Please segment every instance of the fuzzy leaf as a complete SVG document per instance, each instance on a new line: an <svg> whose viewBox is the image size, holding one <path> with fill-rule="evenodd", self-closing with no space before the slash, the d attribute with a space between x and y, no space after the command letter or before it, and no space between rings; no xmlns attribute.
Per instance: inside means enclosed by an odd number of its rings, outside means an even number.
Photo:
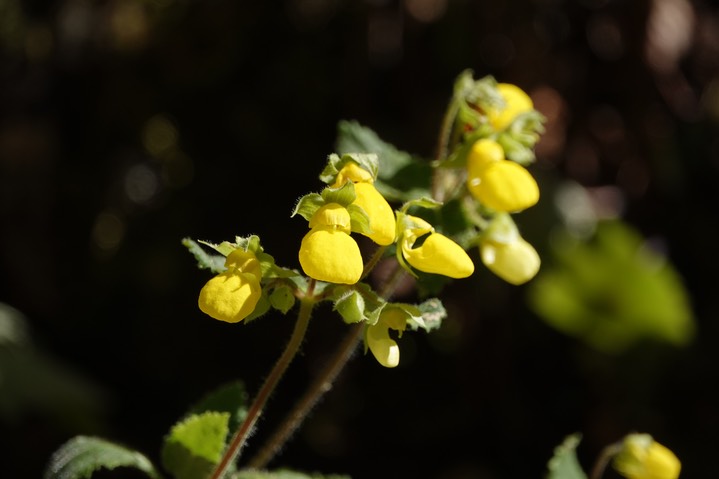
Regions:
<svg viewBox="0 0 719 479"><path fill-rule="evenodd" d="M200 269L209 269L215 273L222 273L225 269L225 256L208 254L197 242L189 238L183 238L182 243L195 258Z"/></svg>
<svg viewBox="0 0 719 479"><path fill-rule="evenodd" d="M582 437L578 434L567 436L562 444L556 447L554 451L554 455L548 463L548 473L545 479L586 479L587 477L579 463L576 454L576 449Z"/></svg>
<svg viewBox="0 0 719 479"><path fill-rule="evenodd" d="M189 414L199 414L210 411L230 413L228 424L229 430L235 430L245 418L247 413L247 404L248 396L244 384L240 381L234 381L221 386L207 394L190 409Z"/></svg>
<svg viewBox="0 0 719 479"><path fill-rule="evenodd" d="M224 448L227 435L229 430L228 425L230 413L210 411L200 414L193 414L175 425L165 439L162 451L162 464L177 479L205 479L219 461Z"/></svg>
<svg viewBox="0 0 719 479"><path fill-rule="evenodd" d="M379 163L375 185L379 192L390 201L403 201L429 195L431 168L428 162L419 159L406 152L399 150L392 145L380 139L374 131L361 125L355 121L340 121L338 125L338 135L336 143L336 150L342 154L350 154L359 152L377 154Z"/></svg>
<svg viewBox="0 0 719 479"><path fill-rule="evenodd" d="M282 313L285 314L294 306L296 298L292 289L286 285L281 285L274 288L269 296L269 300L273 308L278 310Z"/></svg>
<svg viewBox="0 0 719 479"><path fill-rule="evenodd" d="M421 314L422 322L417 322L417 325L427 332L429 332L440 327L443 320L447 318L447 313L440 299L436 298L432 298L426 300L417 306ZM412 321L408 325L412 326Z"/></svg>
<svg viewBox="0 0 719 479"><path fill-rule="evenodd" d="M161 476L150 461L142 454L138 452L100 438L87 436L78 436L63 444L52 456L43 475L44 479L88 479L97 471L104 468L110 470L120 467L127 467L137 469L146 473L148 477L159 479Z"/></svg>
<svg viewBox="0 0 719 479"><path fill-rule="evenodd" d="M319 208L323 206L325 202L321 195L317 193L311 193L301 197L291 215L293 217L298 214L308 221L309 221Z"/></svg>

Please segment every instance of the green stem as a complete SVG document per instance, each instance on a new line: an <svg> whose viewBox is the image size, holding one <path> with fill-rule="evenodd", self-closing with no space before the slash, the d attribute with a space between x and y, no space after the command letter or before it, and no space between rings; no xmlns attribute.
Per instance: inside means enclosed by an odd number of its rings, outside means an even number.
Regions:
<svg viewBox="0 0 719 479"><path fill-rule="evenodd" d="M439 166L448 156L450 149L450 144L456 118L459 108L459 102L453 97L449 104L442 120L434 163L434 171L431 186L431 193L432 197L440 201L444 201L445 193L448 191L445 184L446 180L445 177L449 172Z"/></svg>
<svg viewBox="0 0 719 479"><path fill-rule="evenodd" d="M210 477L214 479L221 479L226 473L230 465L235 462L253 429L255 424L263 412L265 405L284 373L296 354L304 338L314 305L316 301L313 295L315 282L312 280L305 295L300 301L300 306L297 321L288 344L267 378L249 409L246 417L237 430L223 456Z"/></svg>
<svg viewBox="0 0 719 479"><path fill-rule="evenodd" d="M361 276L360 281L366 277L372 270L383 256L387 248L386 246L381 246L376 249L373 255L370 259L365 265Z"/></svg>
<svg viewBox="0 0 719 479"><path fill-rule="evenodd" d="M330 391L336 379L356 350L358 345L362 338L364 330L364 324L355 324L335 352L327 365L315 379L305 393L295 405L282 422L280 427L276 430L261 449L249 462L249 467L255 469L263 469L299 427L312 409L326 393ZM381 289L380 294L384 299L389 299L403 277L408 273L396 263L395 268Z"/></svg>

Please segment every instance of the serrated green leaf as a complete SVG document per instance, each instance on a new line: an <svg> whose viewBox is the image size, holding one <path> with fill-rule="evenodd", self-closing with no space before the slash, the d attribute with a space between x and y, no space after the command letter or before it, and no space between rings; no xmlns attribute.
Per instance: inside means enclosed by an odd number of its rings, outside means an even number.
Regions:
<svg viewBox="0 0 719 479"><path fill-rule="evenodd" d="M199 414L210 411L221 412L229 413L228 430L235 431L245 418L247 413L247 404L248 396L244 384L240 381L234 381L223 385L212 391L207 394L201 399L189 410L188 414Z"/></svg>
<svg viewBox="0 0 719 479"><path fill-rule="evenodd" d="M64 444L52 455L44 473L44 479L90 479L93 473L101 469L111 470L120 467L134 468L143 472L150 478L157 479L162 477L150 461L142 454L126 447L100 438L87 436L77 436Z"/></svg>
<svg viewBox="0 0 719 479"><path fill-rule="evenodd" d="M554 451L554 455L548 463L548 471L546 479L587 479L587 476L579 464L576 454L576 449L581 439L581 435L574 434L566 437L562 444L556 447Z"/></svg>
<svg viewBox="0 0 719 479"><path fill-rule="evenodd" d="M211 472L220 459L225 446L226 437L229 431L228 426L230 414L226 412L209 411L199 414L193 414L176 424L165 439L161 454L163 466L177 479L205 479Z"/></svg>
<svg viewBox="0 0 719 479"><path fill-rule="evenodd" d="M196 259L199 268L204 269L209 269L216 274L225 271L225 256L219 255L210 255L196 242L189 238L183 238L182 243Z"/></svg>
<svg viewBox="0 0 719 479"><path fill-rule="evenodd" d="M280 469L273 471L245 470L236 472L232 475L232 479L351 479L350 476L334 474L307 473L286 469Z"/></svg>

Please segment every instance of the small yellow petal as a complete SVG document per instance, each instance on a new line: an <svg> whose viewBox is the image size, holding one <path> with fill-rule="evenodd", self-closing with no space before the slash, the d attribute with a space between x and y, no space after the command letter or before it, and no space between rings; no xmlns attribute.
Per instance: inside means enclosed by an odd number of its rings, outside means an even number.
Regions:
<svg viewBox="0 0 719 479"><path fill-rule="evenodd" d="M410 265L423 272L439 274L457 279L470 276L474 271L474 264L462 247L447 237L439 233L432 233L426 239L422 245L414 249L408 242L404 242L402 248L403 256Z"/></svg>
<svg viewBox="0 0 719 479"><path fill-rule="evenodd" d="M314 228L303 238L299 252L299 260L305 274L317 280L342 284L353 284L360 280L363 269L363 262L360 250L356 242L349 234L330 228Z"/></svg>
<svg viewBox="0 0 719 479"><path fill-rule="evenodd" d="M337 188L343 185L347 181L372 183L374 180L371 173L361 167L355 161L348 161L338 173L335 182L332 186L333 188Z"/></svg>
<svg viewBox="0 0 719 479"><path fill-rule="evenodd" d="M519 114L533 110L533 104L531 98L520 88L513 84L501 83L497 87L500 95L502 96L506 104L504 108L492 109L486 112L489 121L495 130L499 131L503 130L510 125Z"/></svg>
<svg viewBox="0 0 719 479"><path fill-rule="evenodd" d="M350 233L351 223L351 219L348 211L342 206L336 203L331 203L324 205L317 210L309 221L309 228L324 227L330 227L335 228L346 233Z"/></svg>
<svg viewBox="0 0 719 479"><path fill-rule="evenodd" d="M373 325L368 326L366 334L367 345L374 356L381 365L388 368L396 367L399 363L400 357L400 352L399 347L396 342L389 335L388 326L381 321Z"/></svg>
<svg viewBox="0 0 719 479"><path fill-rule="evenodd" d="M518 212L536 204L539 198L539 188L535 180L526 168L512 161L505 160L493 163L483 169L479 177L469 177L468 182L468 187L471 194L479 201L486 206L500 212Z"/></svg>
<svg viewBox="0 0 719 479"><path fill-rule="evenodd" d="M239 322L253 312L257 303L261 296L261 289L258 276L251 273L240 273L227 271L209 280L201 290L198 302L200 310L217 320L233 323Z"/></svg>
<svg viewBox="0 0 719 479"><path fill-rule="evenodd" d="M467 158L467 169L468 177L479 177L485 168L492 163L501 161L505 159L504 150L500 144L493 140L487 139L480 139L473 144Z"/></svg>
<svg viewBox="0 0 719 479"><path fill-rule="evenodd" d="M525 241L523 238L519 237L516 241L505 243L490 241L483 242L480 247L480 255L483 263L495 274L506 281L512 284L517 285L523 284L533 278L537 273L540 267L541 262L538 254L532 245Z"/></svg>
<svg viewBox="0 0 719 479"><path fill-rule="evenodd" d="M368 215L372 232L367 236L379 245L388 245L394 242L396 231L396 222L394 212L386 200L371 183L356 183L355 188L356 198L354 203L362 208Z"/></svg>
<svg viewBox="0 0 719 479"><path fill-rule="evenodd" d="M630 434L624 440L622 449L615 458L613 464L615 468L620 474L629 479L677 479L681 470L681 463L671 450L655 441L647 434Z"/></svg>
<svg viewBox="0 0 719 479"><path fill-rule="evenodd" d="M245 251L241 249L236 249L227 256L225 263L226 268L238 270L241 272L253 274L260 280L262 275L261 272L261 266L255 255L251 252Z"/></svg>

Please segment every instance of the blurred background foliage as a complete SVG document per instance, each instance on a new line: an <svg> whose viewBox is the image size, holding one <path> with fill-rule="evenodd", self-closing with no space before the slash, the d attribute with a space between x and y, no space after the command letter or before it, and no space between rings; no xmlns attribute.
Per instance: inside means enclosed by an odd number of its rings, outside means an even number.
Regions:
<svg viewBox="0 0 719 479"><path fill-rule="evenodd" d="M711 0L510 0L499 2L460 0L291 0L272 2L169 0L60 0L52 2L0 0L0 303L0 445L3 477L38 477L52 451L75 434L96 434L130 445L156 460L164 433L206 391L240 377L255 392L289 336L293 318L274 315L244 326L221 324L201 315L195 301L206 278L179 242L185 236L216 241L257 233L280 265L297 267L296 251L307 224L288 218L297 197L320 188L317 177L334 145L338 120L357 120L400 149L430 157L455 77L466 68L524 87L549 121L532 170L543 188L540 204L516 217L523 235L537 247L544 262L539 276L523 288L506 285L480 266L472 279L448 284L444 300L451 317L432 335L407 335L401 340L402 364L390 371L359 355L273 465L362 477L503 478L541 477L554 447L568 434L581 431L580 459L587 465L603 446L634 430L650 433L684 460L684 477L716 477L719 416L718 280L719 206L719 2ZM325 361L347 327L327 308L319 309L300 357L290 368L245 454L251 455ZM415 295L409 283L399 297Z"/></svg>

